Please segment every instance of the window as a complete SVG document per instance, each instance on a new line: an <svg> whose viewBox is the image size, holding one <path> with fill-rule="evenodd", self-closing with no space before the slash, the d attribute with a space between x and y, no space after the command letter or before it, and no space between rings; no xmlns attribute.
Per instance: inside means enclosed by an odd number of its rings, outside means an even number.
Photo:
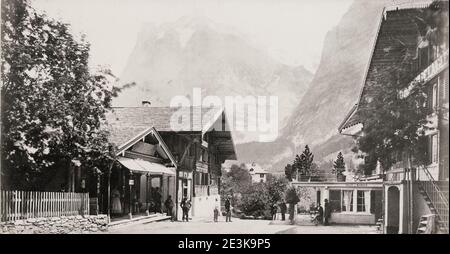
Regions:
<svg viewBox="0 0 450 254"><path fill-rule="evenodd" d="M431 136L431 160L430 160L432 164L437 163L438 163L438 144L439 140L438 139L438 135L436 134Z"/></svg>
<svg viewBox="0 0 450 254"><path fill-rule="evenodd" d="M201 151L201 156L200 161L207 163L208 161L208 150L204 148L202 148Z"/></svg>
<svg viewBox="0 0 450 254"><path fill-rule="evenodd" d="M264 174L260 174L260 178L264 178Z"/></svg>
<svg viewBox="0 0 450 254"><path fill-rule="evenodd" d="M427 46L425 47L419 48L419 71L421 71L427 67L428 67L429 63L429 47Z"/></svg>
<svg viewBox="0 0 450 254"><path fill-rule="evenodd" d="M195 172L195 185L209 185L210 181L210 177L209 173L197 172Z"/></svg>
<svg viewBox="0 0 450 254"><path fill-rule="evenodd" d="M442 79L441 80L443 79L443 91L445 102L448 103L449 101L449 74L447 69L444 74Z"/></svg>
<svg viewBox="0 0 450 254"><path fill-rule="evenodd" d="M353 190L343 190L342 193L342 211L351 212L353 211Z"/></svg>
<svg viewBox="0 0 450 254"><path fill-rule="evenodd" d="M366 209L365 202L365 192L363 191L359 191L358 189L357 194L357 212L364 212L366 211L365 207Z"/></svg>
<svg viewBox="0 0 450 254"><path fill-rule="evenodd" d="M340 212L341 210L341 190L330 190L329 193L329 204L332 212Z"/></svg>
<svg viewBox="0 0 450 254"><path fill-rule="evenodd" d="M432 88L432 101L431 106L432 104L432 110L433 112L436 111L438 104L438 88L437 84L434 84Z"/></svg>

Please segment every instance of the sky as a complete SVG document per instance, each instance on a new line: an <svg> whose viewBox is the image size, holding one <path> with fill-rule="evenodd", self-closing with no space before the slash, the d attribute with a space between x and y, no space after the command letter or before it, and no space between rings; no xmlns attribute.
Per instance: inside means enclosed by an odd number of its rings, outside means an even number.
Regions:
<svg viewBox="0 0 450 254"><path fill-rule="evenodd" d="M354 0L202 0L33 0L31 5L38 10L44 11L50 16L71 25L74 34L85 34L87 39L91 44L91 67L99 65L109 67L116 74L120 75L136 42L138 32L146 24L151 23L158 25L175 21L182 17L204 16L219 24L223 24L236 30L245 35L254 44L282 63L294 66L302 65L314 73L319 64L323 43L326 33L336 25Z"/></svg>

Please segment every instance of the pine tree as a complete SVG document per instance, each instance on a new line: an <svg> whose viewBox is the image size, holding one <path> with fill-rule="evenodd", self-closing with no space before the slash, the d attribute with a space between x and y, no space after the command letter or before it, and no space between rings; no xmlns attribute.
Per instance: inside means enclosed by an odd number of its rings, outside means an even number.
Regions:
<svg viewBox="0 0 450 254"><path fill-rule="evenodd" d="M339 152L337 156L337 158L333 163L333 171L332 169L333 174L339 175L343 173L345 170L345 163L344 158L342 154L342 152Z"/></svg>
<svg viewBox="0 0 450 254"><path fill-rule="evenodd" d="M305 149L301 155L296 155L293 165L294 170L295 168L297 180L298 182L300 180L300 176L310 176L312 173L313 162L314 156L311 152L308 145L307 146L306 144Z"/></svg>

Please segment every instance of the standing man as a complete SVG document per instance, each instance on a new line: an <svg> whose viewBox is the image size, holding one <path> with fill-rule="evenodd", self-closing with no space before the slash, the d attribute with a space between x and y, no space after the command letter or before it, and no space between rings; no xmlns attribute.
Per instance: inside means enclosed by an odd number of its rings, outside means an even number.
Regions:
<svg viewBox="0 0 450 254"><path fill-rule="evenodd" d="M324 225L328 225L329 223L328 221L331 214L331 207L328 201L328 199L325 199L324 202Z"/></svg>
<svg viewBox="0 0 450 254"><path fill-rule="evenodd" d="M226 222L231 222L231 205L230 196L228 196L225 202L226 218Z"/></svg>
<svg viewBox="0 0 450 254"><path fill-rule="evenodd" d="M156 187L155 192L155 206L156 212L162 213L161 205L162 203L162 195L160 190L159 187Z"/></svg>
<svg viewBox="0 0 450 254"><path fill-rule="evenodd" d="M324 210L320 203L319 202L317 209L318 214L316 218L319 223L322 224L323 222Z"/></svg>
<svg viewBox="0 0 450 254"><path fill-rule="evenodd" d="M187 197L185 196L182 200L180 204L180 205L182 209L182 221L184 221L186 217L186 219L187 223L189 219L188 217L188 213L189 209L187 208L188 206L187 201Z"/></svg>
<svg viewBox="0 0 450 254"><path fill-rule="evenodd" d="M219 210L219 205L217 197L215 201L215 206L213 212L213 214L214 222L218 222Z"/></svg>
<svg viewBox="0 0 450 254"><path fill-rule="evenodd" d="M285 214L287 210L287 206L285 201L283 198L282 201L280 205L280 210L282 218L282 221L285 221Z"/></svg>
<svg viewBox="0 0 450 254"><path fill-rule="evenodd" d="M276 216L278 208L276 204L277 203L274 203L271 209L272 219L272 220L276 220Z"/></svg>
<svg viewBox="0 0 450 254"><path fill-rule="evenodd" d="M189 222L189 209L191 209L191 201L187 199L187 198L185 195L184 197L180 204L181 208L183 211L183 215L182 220L186 219L186 222Z"/></svg>
<svg viewBox="0 0 450 254"><path fill-rule="evenodd" d="M171 221L173 221L173 209L174 205L173 201L171 197L171 195L169 195L164 204L167 211L167 216L170 216L171 217Z"/></svg>

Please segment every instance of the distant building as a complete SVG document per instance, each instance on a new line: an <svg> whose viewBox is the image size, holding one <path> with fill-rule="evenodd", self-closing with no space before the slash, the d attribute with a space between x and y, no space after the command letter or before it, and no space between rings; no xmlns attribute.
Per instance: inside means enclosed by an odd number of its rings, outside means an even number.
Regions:
<svg viewBox="0 0 450 254"><path fill-rule="evenodd" d="M253 162L254 163L251 163L245 164L246 169L247 169L252 177L252 182L256 183L261 182L266 182L267 178L268 171L267 171L264 169L258 164Z"/></svg>

